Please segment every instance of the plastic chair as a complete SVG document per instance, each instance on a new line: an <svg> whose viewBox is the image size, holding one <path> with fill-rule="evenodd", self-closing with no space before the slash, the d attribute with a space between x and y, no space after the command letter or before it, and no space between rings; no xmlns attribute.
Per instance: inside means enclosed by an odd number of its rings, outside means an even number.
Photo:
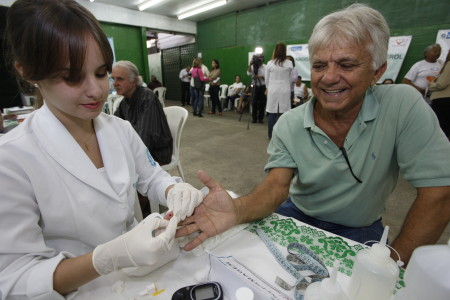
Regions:
<svg viewBox="0 0 450 300"><path fill-rule="evenodd" d="M219 98L221 102L222 106L227 94L228 86L227 84L223 84L221 85L220 86L220 91Z"/></svg>
<svg viewBox="0 0 450 300"><path fill-rule="evenodd" d="M180 154L180 150L181 134L188 116L188 112L185 108L176 106L169 107L165 107L164 111L166 115L168 123L173 140L173 152L171 161L169 164L161 166L163 170L167 171L177 167L179 173L183 181L185 181L184 174L181 166L179 154Z"/></svg>
<svg viewBox="0 0 450 300"><path fill-rule="evenodd" d="M115 111L118 107L123 98L123 96L117 95L109 95L107 99L108 109L110 115L113 115Z"/></svg>
<svg viewBox="0 0 450 300"><path fill-rule="evenodd" d="M204 104L207 108L208 106L209 108L210 96L209 92L210 84L205 84L204 99Z"/></svg>
<svg viewBox="0 0 450 300"><path fill-rule="evenodd" d="M157 96L163 108L165 107L165 97L167 88L165 87L158 87L153 90L153 91Z"/></svg>

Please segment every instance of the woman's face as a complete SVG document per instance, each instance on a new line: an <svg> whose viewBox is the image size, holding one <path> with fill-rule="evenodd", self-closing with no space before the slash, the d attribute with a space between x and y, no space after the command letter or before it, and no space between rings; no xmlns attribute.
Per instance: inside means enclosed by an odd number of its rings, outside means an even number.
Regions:
<svg viewBox="0 0 450 300"><path fill-rule="evenodd" d="M212 64L212 68L216 68L217 66L216 62L214 61L212 61L211 66Z"/></svg>
<svg viewBox="0 0 450 300"><path fill-rule="evenodd" d="M81 74L81 78L79 82L71 82L67 80L70 68L68 64L56 77L49 79L45 79L37 82L46 104L53 113L64 125L66 121L79 123L91 120L99 115L102 110L105 101L108 95L109 86L107 70L107 65L98 45L90 36L87 42L86 54Z"/></svg>

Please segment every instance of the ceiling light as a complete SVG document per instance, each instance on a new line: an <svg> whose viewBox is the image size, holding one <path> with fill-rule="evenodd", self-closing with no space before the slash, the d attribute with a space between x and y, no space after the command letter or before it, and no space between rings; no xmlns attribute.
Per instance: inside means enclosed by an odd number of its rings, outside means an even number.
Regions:
<svg viewBox="0 0 450 300"><path fill-rule="evenodd" d="M182 14L178 15L178 18L179 20L184 19L197 14L207 11L226 4L227 2L227 0L220 0L204 6L188 11Z"/></svg>
<svg viewBox="0 0 450 300"><path fill-rule="evenodd" d="M94 2L94 0L90 0L90 2Z"/></svg>
<svg viewBox="0 0 450 300"><path fill-rule="evenodd" d="M151 1L147 1L138 6L138 8L141 12L142 11L161 2L165 0L149 0Z"/></svg>

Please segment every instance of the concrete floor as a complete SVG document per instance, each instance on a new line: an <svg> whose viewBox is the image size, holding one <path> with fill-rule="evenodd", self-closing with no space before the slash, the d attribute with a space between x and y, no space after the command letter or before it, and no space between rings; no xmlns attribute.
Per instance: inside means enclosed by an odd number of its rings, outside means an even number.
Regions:
<svg viewBox="0 0 450 300"><path fill-rule="evenodd" d="M248 112L244 113L240 122L238 113L232 112L224 112L223 116L213 115L208 115L209 107L204 108L205 112L203 118L193 117L191 105L186 107L190 113L182 134L180 158L186 181L199 189L203 187L196 174L197 170L204 170L225 188L241 195L247 194L265 178L264 166L269 158L266 151L269 141L267 134L267 123L261 124L248 124L249 118ZM389 238L391 242L399 232L404 219L416 195L415 189L404 180L400 179L395 190L390 196L385 214L383 216L383 223L390 226ZM446 244L450 237L450 223L437 243ZM166 100L166 106L181 105L178 101ZM171 175L178 175L177 169L170 171Z"/></svg>

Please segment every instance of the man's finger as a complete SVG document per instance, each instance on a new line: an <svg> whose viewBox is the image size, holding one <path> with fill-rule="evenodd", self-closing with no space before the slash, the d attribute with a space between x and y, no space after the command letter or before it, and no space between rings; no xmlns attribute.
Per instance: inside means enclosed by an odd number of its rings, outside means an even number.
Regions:
<svg viewBox="0 0 450 300"><path fill-rule="evenodd" d="M214 188L217 184L212 177L207 174L207 173L202 170L198 170L200 171L197 171L197 176L202 183L207 187L210 189Z"/></svg>
<svg viewBox="0 0 450 300"><path fill-rule="evenodd" d="M205 241L205 240L209 238L209 236L204 232L202 232L193 240L184 246L183 248L185 251L189 251L195 248Z"/></svg>
<svg viewBox="0 0 450 300"><path fill-rule="evenodd" d="M192 224L186 225L181 228L179 228L176 232L175 238L182 237L187 236L195 232L197 232L199 231L198 226L194 223Z"/></svg>

